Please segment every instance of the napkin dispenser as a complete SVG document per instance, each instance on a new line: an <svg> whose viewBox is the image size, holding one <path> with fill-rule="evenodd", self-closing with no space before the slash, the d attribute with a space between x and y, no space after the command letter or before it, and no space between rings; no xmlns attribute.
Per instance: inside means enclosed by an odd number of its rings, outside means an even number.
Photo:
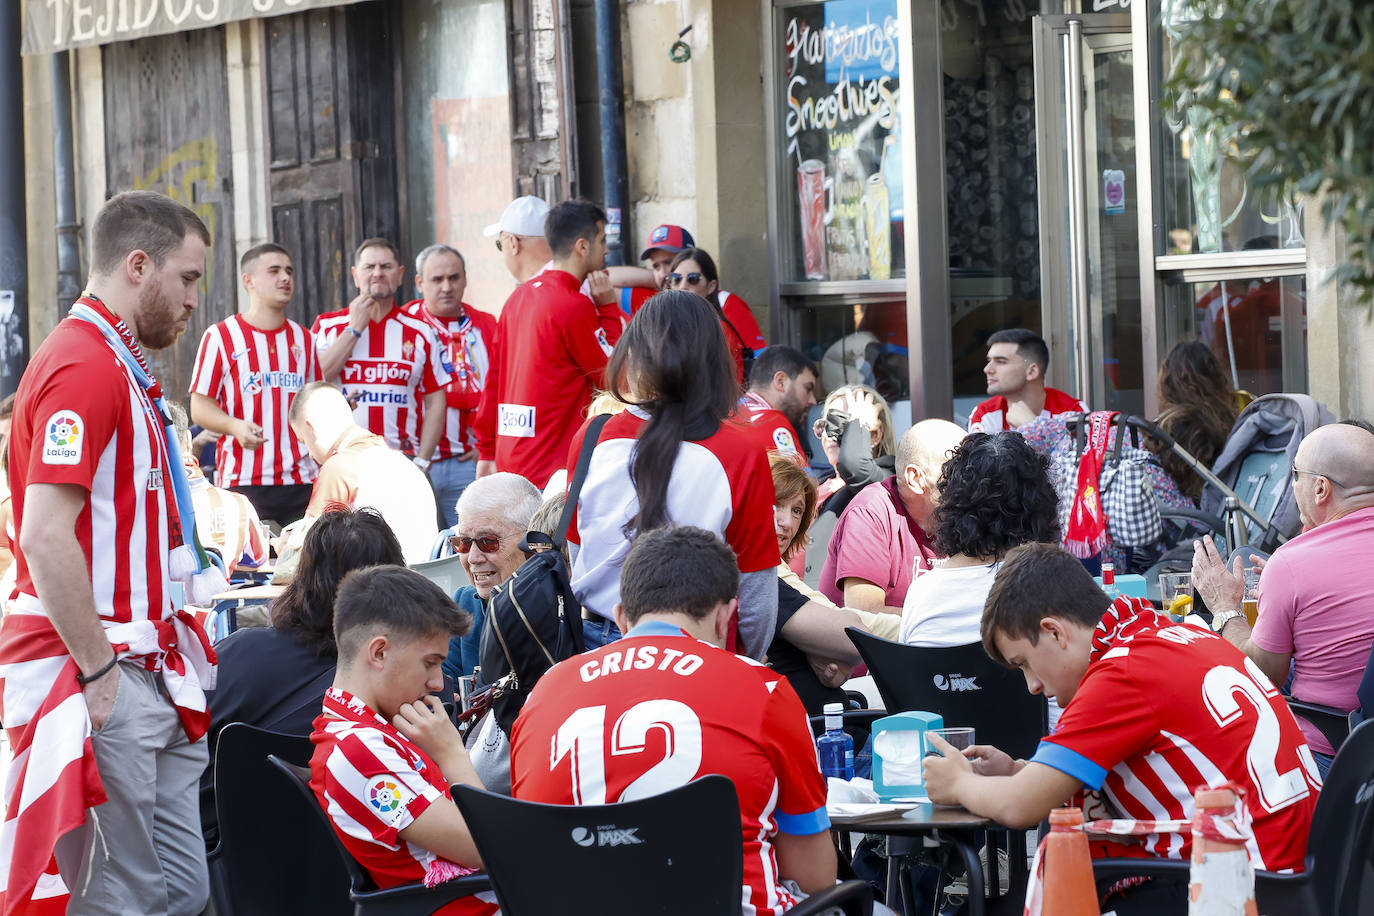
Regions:
<svg viewBox="0 0 1374 916"><path fill-rule="evenodd" d="M918 711L909 711L895 714L873 721L871 734L873 738L872 775L874 790L881 801L888 801L900 797L921 796L925 794L922 771L926 730L943 728L943 720L940 714Z"/></svg>

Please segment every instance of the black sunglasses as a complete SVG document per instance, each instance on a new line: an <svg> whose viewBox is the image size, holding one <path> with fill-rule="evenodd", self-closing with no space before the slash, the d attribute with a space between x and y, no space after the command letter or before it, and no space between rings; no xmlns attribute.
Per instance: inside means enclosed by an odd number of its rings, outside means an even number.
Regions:
<svg viewBox="0 0 1374 916"><path fill-rule="evenodd" d="M482 553L489 554L499 551L502 538L494 536L481 536L476 538L454 535L449 537L448 542L451 549L460 554L467 554L475 544Z"/></svg>
<svg viewBox="0 0 1374 916"><path fill-rule="evenodd" d="M675 285L685 280L688 285L694 286L702 283L704 278L702 273L696 272L692 272L684 275L679 273L674 272L668 274L666 279L670 286Z"/></svg>
<svg viewBox="0 0 1374 916"><path fill-rule="evenodd" d="M495 246L499 253L502 251L502 242L499 236L495 240Z"/></svg>

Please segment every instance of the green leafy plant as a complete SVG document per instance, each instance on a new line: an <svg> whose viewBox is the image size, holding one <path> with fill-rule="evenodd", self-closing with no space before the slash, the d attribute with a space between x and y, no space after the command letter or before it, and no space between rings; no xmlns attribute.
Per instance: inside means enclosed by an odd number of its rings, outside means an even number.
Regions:
<svg viewBox="0 0 1374 916"><path fill-rule="evenodd" d="M1346 230L1346 258L1335 279L1355 285L1368 302L1374 293L1374 3L1369 0L1164 0L1164 17L1171 40L1172 59L1165 87L1167 105L1177 114L1188 112L1189 120L1228 137L1230 157L1245 166L1252 189L1276 197L1290 193L1321 201L1323 217Z"/></svg>

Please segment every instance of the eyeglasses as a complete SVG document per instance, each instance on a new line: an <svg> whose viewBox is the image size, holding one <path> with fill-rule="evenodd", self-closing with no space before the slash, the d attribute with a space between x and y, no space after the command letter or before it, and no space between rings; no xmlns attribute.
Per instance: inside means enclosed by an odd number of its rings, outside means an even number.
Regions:
<svg viewBox="0 0 1374 916"><path fill-rule="evenodd" d="M1313 477L1322 477L1338 488L1343 489L1348 489L1346 485L1328 475L1299 468L1295 466L1292 469L1292 478L1295 483L1301 475L1305 474Z"/></svg>
<svg viewBox="0 0 1374 916"><path fill-rule="evenodd" d="M495 246L499 253L502 251L502 242L499 236L495 240Z"/></svg>
<svg viewBox="0 0 1374 916"><path fill-rule="evenodd" d="M674 272L667 275L666 280L670 286L675 286L685 280L686 284L694 286L702 283L704 279L703 274L696 272L691 272L684 275L679 273Z"/></svg>
<svg viewBox="0 0 1374 916"><path fill-rule="evenodd" d="M482 553L489 554L497 552L503 539L495 536L481 536L476 538L454 535L449 537L448 542L451 549L460 554L467 554L475 544Z"/></svg>

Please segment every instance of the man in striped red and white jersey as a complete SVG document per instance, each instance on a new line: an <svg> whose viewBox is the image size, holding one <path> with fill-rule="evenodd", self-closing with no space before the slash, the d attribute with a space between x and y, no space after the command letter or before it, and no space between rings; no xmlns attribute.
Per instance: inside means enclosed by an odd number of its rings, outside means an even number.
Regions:
<svg viewBox="0 0 1374 916"><path fill-rule="evenodd" d="M311 786L342 843L382 889L425 880L433 885L475 870L481 863L471 836L450 794L451 783L482 787L459 734L434 693L444 687L442 667L451 637L466 635L473 621L443 590L413 570L395 566L376 566L351 573L339 588L335 603L334 629L338 646L338 667L311 736L316 748L311 760ZM498 912L492 895L487 892L457 899L435 911L438 916L484 916Z"/></svg>
<svg viewBox="0 0 1374 916"><path fill-rule="evenodd" d="M477 457L475 423L481 392L496 353L497 318L462 301L467 282L465 260L456 249L439 243L423 249L416 258L416 285L421 297L405 305L404 312L433 326L440 346L445 349L452 377L446 388L446 422L437 448L430 458L429 475L445 525L452 526L457 522L456 502L463 491L475 478Z"/></svg>
<svg viewBox="0 0 1374 916"><path fill-rule="evenodd" d="M241 259L241 279L249 298L249 310L214 324L204 333L197 354L190 392L192 421L210 431L222 434L217 445L215 484L246 496L262 518L271 518L285 525L303 516L317 469L288 424L290 402L304 385L321 378L311 333L285 315L294 290L294 272L290 254L278 244L266 243L250 248Z"/></svg>
<svg viewBox="0 0 1374 916"><path fill-rule="evenodd" d="M1031 827L1079 792L1087 817L1182 822L1180 829L1150 828L1138 843L1092 843L1096 856L1153 856L1186 860L1190 857L1194 791L1200 787L1239 786L1253 824L1248 854L1256 870L1302 870L1311 820L1322 781L1303 734L1279 691L1238 649L1205 629L1173 623L1141 599L1108 598L1075 557L1051 544L1027 544L1008 553L989 593L982 623L982 641L991 658L1023 671L1030 691L1054 696L1063 710L1054 733L1043 739L1030 761L1014 761L997 749L979 745L961 757L945 744L946 756L925 761L926 792L934 802L959 804L1009 827ZM1160 904L1186 909L1186 884L1157 883L1111 900L1118 913L1157 912Z"/></svg>
<svg viewBox="0 0 1374 916"><path fill-rule="evenodd" d="M14 754L0 848L0 913L27 912L39 878L54 858L71 896L70 914L197 914L207 904L208 884L198 801L198 782L209 758L202 737L209 720L203 686L214 686L214 655L198 625L173 600L169 553L183 542L175 494L177 474L158 407L162 395L140 348L165 349L183 332L197 299L210 236L202 221L185 207L153 192L128 192L108 200L94 221L88 291L36 351L18 387L9 461L17 536L17 581L0 633L0 711Z"/></svg>
<svg viewBox="0 0 1374 916"><path fill-rule="evenodd" d="M761 351L753 363L748 381L749 387L740 401L740 416L758 431L765 451L774 451L804 467L808 461L799 438L809 410L817 401L814 393L817 382L815 367L806 356L794 348L783 345L775 345Z"/></svg>
<svg viewBox="0 0 1374 916"><path fill-rule="evenodd" d="M355 253L352 277L360 292L347 308L318 316L312 328L323 380L340 385L356 402L354 412L358 425L384 438L391 447L400 450L426 471L444 430L446 415L446 386L452 377L444 347L439 346L433 329L425 321L404 313L394 301L405 271L395 246L385 238L364 239Z"/></svg>

